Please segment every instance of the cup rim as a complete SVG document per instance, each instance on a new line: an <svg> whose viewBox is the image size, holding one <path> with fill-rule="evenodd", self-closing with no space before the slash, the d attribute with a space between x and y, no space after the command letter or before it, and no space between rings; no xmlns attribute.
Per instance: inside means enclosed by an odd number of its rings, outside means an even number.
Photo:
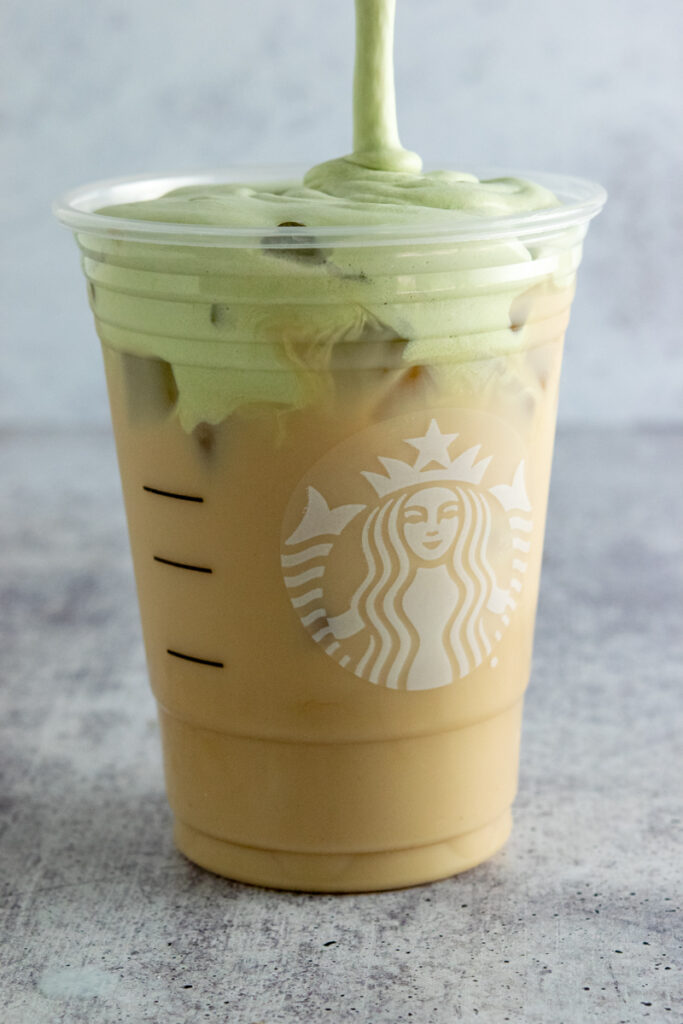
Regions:
<svg viewBox="0 0 683 1024"><path fill-rule="evenodd" d="M307 168L297 165L236 165L200 173L145 174L94 181L69 191L55 201L52 208L57 219L72 231L120 240L160 244L283 249L300 247L323 248L346 246L394 245L404 242L414 245L438 242L467 242L511 239L533 241L587 223L600 212L607 198L606 190L595 182L573 176L483 168L474 171L480 180L505 177L524 178L547 188L560 199L561 205L511 215L488 217L466 214L441 226L416 219L411 223L269 227L231 227L123 218L97 213L103 207L156 198L173 189L195 184L209 184L300 181Z"/></svg>

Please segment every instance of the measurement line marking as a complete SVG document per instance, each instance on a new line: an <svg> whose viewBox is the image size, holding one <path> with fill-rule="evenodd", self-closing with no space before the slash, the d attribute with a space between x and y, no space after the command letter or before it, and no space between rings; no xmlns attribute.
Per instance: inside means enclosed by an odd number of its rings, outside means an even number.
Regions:
<svg viewBox="0 0 683 1024"><path fill-rule="evenodd" d="M153 556L155 561L171 566L193 571L210 574L214 571L210 568L192 565L175 561L158 556Z"/></svg>
<svg viewBox="0 0 683 1024"><path fill-rule="evenodd" d="M204 501L203 497L190 495L186 495L167 491L149 486L143 484L143 489L147 492L180 500L201 503Z"/></svg>
<svg viewBox="0 0 683 1024"><path fill-rule="evenodd" d="M188 661L214 667L223 668L225 664L222 662L205 659L192 656L175 651L171 649L167 649L168 654L177 658Z"/></svg>

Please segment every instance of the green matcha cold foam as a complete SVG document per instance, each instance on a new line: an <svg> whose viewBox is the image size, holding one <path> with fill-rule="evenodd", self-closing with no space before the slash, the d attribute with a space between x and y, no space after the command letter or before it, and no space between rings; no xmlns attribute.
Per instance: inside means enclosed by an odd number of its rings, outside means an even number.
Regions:
<svg viewBox="0 0 683 1024"><path fill-rule="evenodd" d="M529 673L562 348L586 226L605 200L601 188L575 179L423 169L420 158L401 147L396 124L391 55L393 3L358 1L353 153L300 173L286 170L230 171L187 178L141 178L86 187L66 198L56 212L76 232L106 369L152 686L159 705L168 791L179 848L198 863L233 878L279 887L327 891L383 889L444 877L480 862L501 846L509 833L516 780L522 701Z"/></svg>

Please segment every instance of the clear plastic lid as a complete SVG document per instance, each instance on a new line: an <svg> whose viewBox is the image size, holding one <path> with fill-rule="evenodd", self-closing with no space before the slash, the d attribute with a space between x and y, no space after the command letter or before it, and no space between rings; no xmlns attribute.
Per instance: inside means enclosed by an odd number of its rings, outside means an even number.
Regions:
<svg viewBox="0 0 683 1024"><path fill-rule="evenodd" d="M237 166L199 174L169 175L144 175L94 182L69 192L55 202L53 210L57 218L73 231L130 241L163 244L249 248L270 248L325 247L385 245L514 239L529 242L584 224L599 213L606 200L606 192L600 185L583 179L552 174L509 172L492 169L474 171L480 180L515 177L533 181L553 192L562 205L511 215L491 217L464 213L455 219L450 211L444 211L444 224L435 223L432 210L429 222L421 222L417 216L408 223L371 224L267 228L269 234L264 239L264 227L234 227L165 222L107 216L96 211L106 207L155 199L175 189L193 185L301 181L306 169L296 165Z"/></svg>

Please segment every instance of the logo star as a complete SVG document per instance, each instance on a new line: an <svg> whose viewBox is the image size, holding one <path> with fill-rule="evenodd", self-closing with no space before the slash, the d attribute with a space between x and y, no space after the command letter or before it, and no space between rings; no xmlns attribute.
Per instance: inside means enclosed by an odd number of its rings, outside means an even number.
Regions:
<svg viewBox="0 0 683 1024"><path fill-rule="evenodd" d="M448 449L452 442L457 438L459 434L442 434L439 429L436 420L432 419L426 434L422 437L406 439L407 443L416 448L419 453L414 465L414 470L420 470L434 462L445 468L450 468L451 460Z"/></svg>

